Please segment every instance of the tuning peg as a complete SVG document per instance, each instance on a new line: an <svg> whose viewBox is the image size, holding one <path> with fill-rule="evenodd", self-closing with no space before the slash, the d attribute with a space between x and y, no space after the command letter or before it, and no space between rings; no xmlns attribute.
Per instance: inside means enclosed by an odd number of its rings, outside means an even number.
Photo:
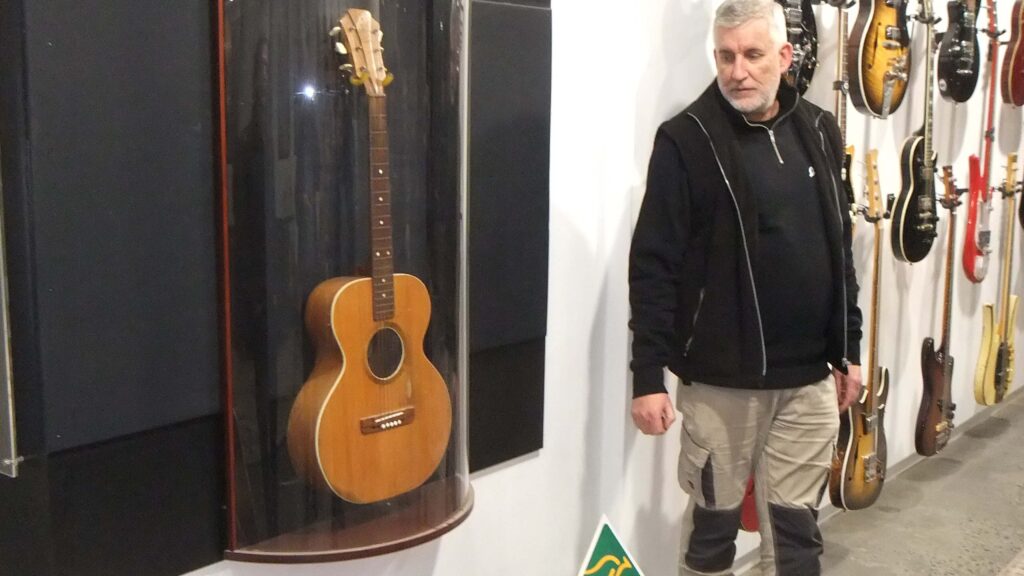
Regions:
<svg viewBox="0 0 1024 576"><path fill-rule="evenodd" d="M338 70L344 73L352 73L354 69L352 64L344 64L340 66L339 66Z"/></svg>
<svg viewBox="0 0 1024 576"><path fill-rule="evenodd" d="M333 38L337 37L341 34L342 30L340 26L334 26L329 32L329 36Z"/></svg>
<svg viewBox="0 0 1024 576"><path fill-rule="evenodd" d="M342 42L336 42L335 45L335 51L339 54L345 56L343 55L348 55L348 51Z"/></svg>
<svg viewBox="0 0 1024 576"><path fill-rule="evenodd" d="M388 71L382 83L384 87L388 86L393 82L394 78L393 74L392 73Z"/></svg>

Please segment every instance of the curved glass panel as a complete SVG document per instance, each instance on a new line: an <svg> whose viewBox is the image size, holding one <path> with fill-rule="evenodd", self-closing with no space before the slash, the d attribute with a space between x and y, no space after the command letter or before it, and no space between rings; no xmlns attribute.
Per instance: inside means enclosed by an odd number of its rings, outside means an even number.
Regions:
<svg viewBox="0 0 1024 576"><path fill-rule="evenodd" d="M231 558L267 561L295 561L296 554L324 560L381 553L427 540L461 522L471 507L464 437L462 250L462 70L465 16L462 1L222 0L225 129L226 335L230 415Z"/></svg>

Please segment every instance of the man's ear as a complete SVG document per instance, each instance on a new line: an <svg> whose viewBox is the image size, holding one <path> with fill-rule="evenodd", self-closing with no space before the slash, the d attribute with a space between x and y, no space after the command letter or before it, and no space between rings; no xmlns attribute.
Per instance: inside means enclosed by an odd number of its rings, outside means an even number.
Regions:
<svg viewBox="0 0 1024 576"><path fill-rule="evenodd" d="M780 65L781 67L780 74L786 73L791 65L793 57L793 47L791 43L785 42L780 49Z"/></svg>

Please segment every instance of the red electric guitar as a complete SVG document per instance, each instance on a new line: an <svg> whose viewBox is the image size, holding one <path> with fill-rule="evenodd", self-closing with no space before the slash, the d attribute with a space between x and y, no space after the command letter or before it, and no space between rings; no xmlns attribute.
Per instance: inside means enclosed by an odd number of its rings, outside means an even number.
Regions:
<svg viewBox="0 0 1024 576"><path fill-rule="evenodd" d="M987 34L989 38L987 59L988 63L988 86L986 120L983 151L984 171L979 167L979 158L975 155L969 156L969 197L967 211L967 221L962 258L963 268L967 277L971 282L978 283L984 279L987 273L991 239L991 231L989 225L989 215L992 209L992 192L990 188L990 172L992 156L992 144L994 140L994 115L998 50L998 33L994 0L989 0L987 4L988 24Z"/></svg>

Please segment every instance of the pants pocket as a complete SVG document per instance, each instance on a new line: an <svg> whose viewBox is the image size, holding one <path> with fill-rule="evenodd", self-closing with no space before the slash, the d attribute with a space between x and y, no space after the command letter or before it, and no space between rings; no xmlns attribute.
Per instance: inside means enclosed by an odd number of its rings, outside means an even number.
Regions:
<svg viewBox="0 0 1024 576"><path fill-rule="evenodd" d="M681 435L681 450L678 467L678 480L683 491L693 498L698 505L707 509L715 509L714 476L711 452L694 442L691 435L684 424Z"/></svg>

